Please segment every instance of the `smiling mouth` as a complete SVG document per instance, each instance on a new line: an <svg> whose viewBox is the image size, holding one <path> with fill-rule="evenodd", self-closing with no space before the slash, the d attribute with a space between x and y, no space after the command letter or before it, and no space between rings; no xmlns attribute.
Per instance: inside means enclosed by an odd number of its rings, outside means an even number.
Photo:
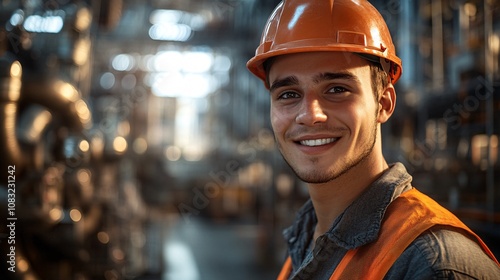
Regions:
<svg viewBox="0 0 500 280"><path fill-rule="evenodd" d="M299 141L300 144L306 146L313 147L325 145L332 143L338 140L340 138L323 138L325 139L321 139L305 140Z"/></svg>

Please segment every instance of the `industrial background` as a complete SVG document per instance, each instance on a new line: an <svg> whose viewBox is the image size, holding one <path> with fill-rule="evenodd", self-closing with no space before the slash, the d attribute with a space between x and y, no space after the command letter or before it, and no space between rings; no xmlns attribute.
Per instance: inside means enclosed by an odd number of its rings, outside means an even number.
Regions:
<svg viewBox="0 0 500 280"><path fill-rule="evenodd" d="M269 99L263 84L246 70L245 65L257 46L264 23L279 0L0 0L0 278L33 280L76 279L162 279L167 280L274 279L285 256L285 246L280 232L292 221L296 209L308 198L305 188L295 177L276 150L269 122ZM498 145L500 130L500 0L402 0L372 1L387 21L404 66L404 73L397 85L398 103L395 115L383 128L384 147L388 162L402 161L414 177L414 185L454 212L482 237L500 258L500 174Z"/></svg>

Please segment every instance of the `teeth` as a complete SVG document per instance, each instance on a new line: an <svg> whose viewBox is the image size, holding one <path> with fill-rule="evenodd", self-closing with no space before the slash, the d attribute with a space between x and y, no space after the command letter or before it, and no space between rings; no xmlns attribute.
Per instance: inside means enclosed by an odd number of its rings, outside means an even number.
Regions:
<svg viewBox="0 0 500 280"><path fill-rule="evenodd" d="M301 146L302 145L314 147L312 146L319 146L328 144L336 141L339 138L325 138L327 139L322 139L306 140L300 141Z"/></svg>

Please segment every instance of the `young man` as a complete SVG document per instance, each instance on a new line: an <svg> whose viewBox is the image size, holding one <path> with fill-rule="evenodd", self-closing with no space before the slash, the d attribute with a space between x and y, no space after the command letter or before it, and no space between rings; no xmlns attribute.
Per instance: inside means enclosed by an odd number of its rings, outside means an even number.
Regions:
<svg viewBox="0 0 500 280"><path fill-rule="evenodd" d="M301 209L294 224L284 232L288 243L288 256L278 279L500 279L500 265L484 243L456 217L431 199L416 190L411 184L411 177L400 163L389 165L382 154L380 126L388 120L394 111L396 99L394 85L402 74L401 60L397 57L387 26L378 11L365 0L286 0L279 4L268 20L255 56L247 64L250 71L265 82L271 96L271 122L279 150L300 179L308 184L310 199Z"/></svg>

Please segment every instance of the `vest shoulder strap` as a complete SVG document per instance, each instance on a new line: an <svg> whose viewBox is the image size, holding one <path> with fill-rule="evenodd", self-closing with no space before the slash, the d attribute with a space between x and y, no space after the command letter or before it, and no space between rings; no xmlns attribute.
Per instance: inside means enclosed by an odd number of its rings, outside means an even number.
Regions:
<svg viewBox="0 0 500 280"><path fill-rule="evenodd" d="M277 280L288 280L293 268L292 267L292 261L290 256L288 256L277 278Z"/></svg>
<svg viewBox="0 0 500 280"><path fill-rule="evenodd" d="M425 231L435 226L443 226L464 231L478 243L482 248L494 261L498 262L483 241L454 215L436 202L416 189L413 189L402 194L390 204L385 213L378 239L374 242L353 250L348 251L335 270L330 279L382 279L396 260L409 245L420 235Z"/></svg>

